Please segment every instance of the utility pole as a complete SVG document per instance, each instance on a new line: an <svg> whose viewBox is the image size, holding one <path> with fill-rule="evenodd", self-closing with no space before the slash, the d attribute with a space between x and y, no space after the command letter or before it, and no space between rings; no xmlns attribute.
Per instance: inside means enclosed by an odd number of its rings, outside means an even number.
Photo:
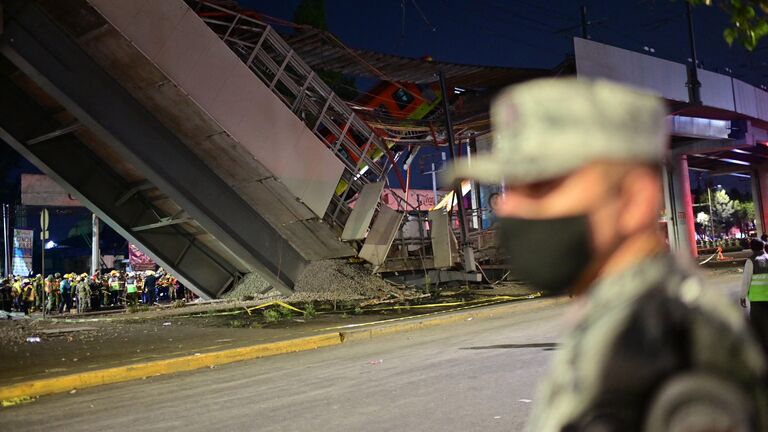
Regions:
<svg viewBox="0 0 768 432"><path fill-rule="evenodd" d="M688 88L689 103L699 105L702 103L700 93L701 83L698 78L698 61L696 49L693 18L692 15L692 6L689 1L685 1L686 7L688 26L688 33L690 49L691 61L692 64L688 66L688 79L685 86Z"/></svg>
<svg viewBox="0 0 768 432"><path fill-rule="evenodd" d="M461 179L455 179L453 186L454 195L457 199L460 229L460 244L464 252L464 269L467 273L476 271L474 260L474 251L467 242L467 237L465 213L461 183ZM452 163L456 162L455 150L454 148L455 144L452 121L450 113L450 107L448 99L449 94L447 90L444 73L440 69L438 75L442 96L446 125L446 133L449 146L449 152Z"/></svg>
<svg viewBox="0 0 768 432"><path fill-rule="evenodd" d="M710 218L710 230L711 240L714 241L714 220L712 203L711 192L711 188L707 187L708 195L708 199Z"/></svg>
<svg viewBox="0 0 768 432"><path fill-rule="evenodd" d="M580 9L581 15L581 35L583 39L590 39L589 33L588 32L588 28L589 22L587 16L587 9L586 5L582 5Z"/></svg>
<svg viewBox="0 0 768 432"><path fill-rule="evenodd" d="M3 230L3 266L4 274L7 278L10 274L9 261L9 248L8 239L9 235L8 224L8 216L7 205L3 203L2 206Z"/></svg>
<svg viewBox="0 0 768 432"><path fill-rule="evenodd" d="M48 229L49 225L49 213L47 209L42 209L40 216L40 225L41 231L40 235L41 241L42 264L41 275L43 279L43 318L45 319L46 315L47 303L48 302L45 284L46 284L45 271L45 249L46 241L49 237L49 233Z"/></svg>

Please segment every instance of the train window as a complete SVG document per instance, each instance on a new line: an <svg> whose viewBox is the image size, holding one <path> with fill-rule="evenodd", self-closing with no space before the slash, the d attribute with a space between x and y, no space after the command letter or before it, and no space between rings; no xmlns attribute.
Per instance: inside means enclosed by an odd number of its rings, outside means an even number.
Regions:
<svg viewBox="0 0 768 432"><path fill-rule="evenodd" d="M433 101L437 99L437 95L435 93L429 85L420 85L419 88L424 98L429 101Z"/></svg>
<svg viewBox="0 0 768 432"><path fill-rule="evenodd" d="M386 116L390 116L390 113L388 108L382 103L374 110L375 114Z"/></svg>
<svg viewBox="0 0 768 432"><path fill-rule="evenodd" d="M403 88L399 88L399 89L395 91L392 95L393 99L397 104L400 109L403 110L407 107L412 103L414 99L412 95Z"/></svg>

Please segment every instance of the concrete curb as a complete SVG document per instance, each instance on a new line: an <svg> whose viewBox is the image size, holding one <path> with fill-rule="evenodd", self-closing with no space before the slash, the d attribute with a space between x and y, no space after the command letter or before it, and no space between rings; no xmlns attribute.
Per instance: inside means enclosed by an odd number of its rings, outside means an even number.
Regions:
<svg viewBox="0 0 768 432"><path fill-rule="evenodd" d="M529 311L568 302L568 298L559 297L530 301L516 302L493 306L480 307L433 316L408 319L390 324L378 325L368 328L331 332L313 336L206 353L153 361L18 383L10 386L0 387L0 400L35 397L91 387L140 379L147 377L170 374L217 366L235 362L295 352L306 351L353 342L364 341L383 336L413 331L474 319L489 318L520 310Z"/></svg>

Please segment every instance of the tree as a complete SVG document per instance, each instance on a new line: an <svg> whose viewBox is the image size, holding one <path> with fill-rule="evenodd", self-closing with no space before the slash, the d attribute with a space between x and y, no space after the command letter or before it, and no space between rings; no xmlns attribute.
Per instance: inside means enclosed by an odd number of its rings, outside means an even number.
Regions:
<svg viewBox="0 0 768 432"><path fill-rule="evenodd" d="M750 201L740 201L734 200L734 206L735 210L734 215L734 221L743 234L749 231L753 225L756 219L756 215L754 202Z"/></svg>
<svg viewBox="0 0 768 432"><path fill-rule="evenodd" d="M732 220L733 215L736 211L735 202L731 199L726 191L722 189L717 189L712 195L712 201L713 211L716 221L724 228L726 228Z"/></svg>
<svg viewBox="0 0 768 432"><path fill-rule="evenodd" d="M768 35L768 0L687 0L693 5L700 5L713 6L715 3L729 15L732 26L727 28L723 32L723 37L731 46L734 41L740 41L747 50L754 50L762 38Z"/></svg>
<svg viewBox="0 0 768 432"><path fill-rule="evenodd" d="M733 217L736 210L734 201L729 196L727 192L723 189L718 188L710 191L706 191L699 196L698 202L704 204L710 204L711 198L711 220L707 221L713 226L714 235L717 236L727 231L733 224Z"/></svg>
<svg viewBox="0 0 768 432"><path fill-rule="evenodd" d="M710 215L704 212L699 212L696 217L696 222L706 228L710 225Z"/></svg>
<svg viewBox="0 0 768 432"><path fill-rule="evenodd" d="M703 238L708 238L711 232L709 228L711 223L710 216L707 212L699 212L696 216L696 222L697 234L700 238L705 239Z"/></svg>

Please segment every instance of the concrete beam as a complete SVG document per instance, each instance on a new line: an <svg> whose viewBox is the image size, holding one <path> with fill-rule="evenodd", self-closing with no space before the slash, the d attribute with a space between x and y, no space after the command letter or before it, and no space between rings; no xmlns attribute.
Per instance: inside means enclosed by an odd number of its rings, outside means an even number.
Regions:
<svg viewBox="0 0 768 432"><path fill-rule="evenodd" d="M12 1L15 13L9 17L1 43L0 51L44 90L78 118L80 122L129 163L141 171L146 178L173 201L226 248L284 293L291 293L294 282L307 264L298 252L292 247L257 213L201 160L97 64L33 2ZM168 161L173 161L173 169L168 169ZM146 223L157 222L156 218Z"/></svg>
<svg viewBox="0 0 768 432"><path fill-rule="evenodd" d="M692 140L684 143L671 149L670 152L673 157L685 155L698 154L702 154L745 148L754 146L754 144L745 139L729 139L708 139Z"/></svg>

